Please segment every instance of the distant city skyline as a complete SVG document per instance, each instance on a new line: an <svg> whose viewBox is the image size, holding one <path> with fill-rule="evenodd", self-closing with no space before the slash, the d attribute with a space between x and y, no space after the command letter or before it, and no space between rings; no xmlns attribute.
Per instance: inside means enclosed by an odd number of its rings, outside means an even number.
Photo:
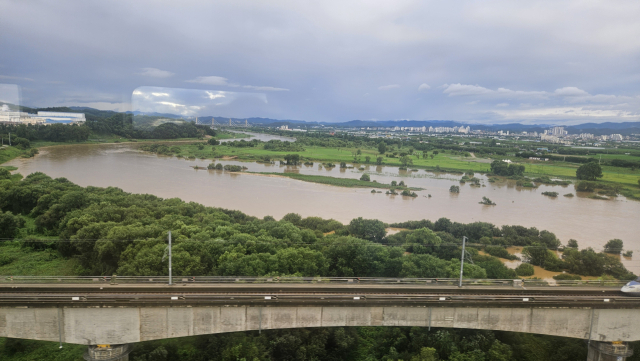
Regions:
<svg viewBox="0 0 640 361"><path fill-rule="evenodd" d="M175 113L187 116L213 115L243 118L256 117L342 123L351 120L448 120L472 124L496 124L507 123L568 125L585 123L640 121L640 2L631 0L586 2L580 0L520 2L501 0L489 2L465 1L450 3L424 1L368 2L338 1L308 2L192 1L182 6L148 0L90 3L62 0L57 2L4 0L1 26L2 48L0 55L0 101L17 101L22 105L42 107L82 106L121 111L137 110ZM135 109L142 96L148 96L143 108Z"/></svg>

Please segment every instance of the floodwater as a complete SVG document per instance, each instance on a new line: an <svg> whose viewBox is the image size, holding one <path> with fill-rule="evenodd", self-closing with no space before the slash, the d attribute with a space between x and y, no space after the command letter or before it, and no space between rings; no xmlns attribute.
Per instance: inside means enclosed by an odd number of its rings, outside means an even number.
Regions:
<svg viewBox="0 0 640 361"><path fill-rule="evenodd" d="M256 139L261 141L266 142L270 140L279 140L283 141L294 142L297 138L290 137L286 137L268 134L260 133L248 132L244 132L229 130L224 130L233 133L239 133L246 134L250 136L249 138L242 138L238 139L234 138L228 139L223 139L219 141L222 143L227 142L238 141L243 139L248 141L251 140Z"/></svg>
<svg viewBox="0 0 640 361"><path fill-rule="evenodd" d="M39 170L53 177L64 177L81 186L115 186L132 193L149 193L165 198L178 198L211 206L233 209L258 217L270 215L278 219L290 212L298 213L304 217L313 216L332 218L345 223L356 217L378 219L388 223L424 219L436 220L441 217L464 223L480 221L501 225L519 225L552 231L565 244L571 238L576 239L581 248L590 246L599 251L609 239L618 238L624 240L625 248L635 251L635 259L622 259L626 266L635 273L640 273L640 246L638 218L640 214L640 202L627 200L623 197L610 201L588 199L581 194L570 198L561 196L567 193L576 193L573 186L541 186L536 189L517 187L513 182L491 183L484 176L476 174L484 186L477 187L459 183L460 175L419 171L401 171L397 167L363 166L364 170L335 168L327 169L318 164L296 167L233 161L216 161L216 163L244 165L254 172L292 172L358 179L365 172L370 174L372 180L384 183L403 180L408 186L424 188L417 198L371 193L371 188L346 188L305 182L282 177L274 177L210 170L194 170L193 166L206 167L212 160L188 160L149 154L138 150L139 144L110 144L106 145L73 145L42 148L36 157L27 159L15 159L5 164L18 167L23 176ZM498 205L488 206L479 204L484 195ZM545 191L554 191L560 194L556 199L541 195ZM450 185L460 185L460 194L454 194L449 192Z"/></svg>

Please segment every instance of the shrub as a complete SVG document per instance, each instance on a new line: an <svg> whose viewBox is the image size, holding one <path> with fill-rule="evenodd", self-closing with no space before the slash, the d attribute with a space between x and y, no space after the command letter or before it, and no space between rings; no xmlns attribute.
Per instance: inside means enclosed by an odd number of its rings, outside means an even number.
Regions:
<svg viewBox="0 0 640 361"><path fill-rule="evenodd" d="M525 263L521 263L515 270L517 275L520 276L532 276L534 273L534 268L531 264Z"/></svg>
<svg viewBox="0 0 640 361"><path fill-rule="evenodd" d="M410 190L404 189L406 190L403 190L401 194L404 196L415 197L417 197L417 194L414 192L408 191Z"/></svg>
<svg viewBox="0 0 640 361"><path fill-rule="evenodd" d="M362 174L362 176L360 178L361 181L370 181L370 176L367 174Z"/></svg>
<svg viewBox="0 0 640 361"><path fill-rule="evenodd" d="M481 202L479 202L479 204L488 205L496 205L496 203L492 202L489 198L485 197L483 197Z"/></svg>
<svg viewBox="0 0 640 361"><path fill-rule="evenodd" d="M567 280L582 280L582 279L579 275L575 275L564 273L563 273L553 276L553 279L560 281Z"/></svg>
<svg viewBox="0 0 640 361"><path fill-rule="evenodd" d="M614 254L620 254L623 248L623 241L619 239L612 239L607 242L604 247L604 252Z"/></svg>
<svg viewBox="0 0 640 361"><path fill-rule="evenodd" d="M460 187L455 185L452 185L449 190L449 192L454 193L459 193L460 191Z"/></svg>
<svg viewBox="0 0 640 361"><path fill-rule="evenodd" d="M543 195L551 197L555 197L554 198L558 196L558 193L557 192L553 192L545 191L546 192L542 192L542 196Z"/></svg>

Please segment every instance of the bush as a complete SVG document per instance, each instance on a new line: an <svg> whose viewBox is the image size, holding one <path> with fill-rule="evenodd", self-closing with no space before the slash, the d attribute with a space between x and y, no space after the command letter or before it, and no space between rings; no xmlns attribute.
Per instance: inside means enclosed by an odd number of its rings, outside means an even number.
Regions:
<svg viewBox="0 0 640 361"><path fill-rule="evenodd" d="M552 192L546 191L541 193L543 194L542 195L551 197L555 197L554 198L558 196L558 193L556 192Z"/></svg>
<svg viewBox="0 0 640 361"><path fill-rule="evenodd" d="M531 264L525 263L523 263L516 267L515 271L518 276L532 276L534 273L534 268Z"/></svg>
<svg viewBox="0 0 640 361"><path fill-rule="evenodd" d="M24 224L24 220L20 217L14 215L9 211L2 213L0 210L0 238L8 239L13 238L16 236L19 230Z"/></svg>
<svg viewBox="0 0 640 361"><path fill-rule="evenodd" d="M370 181L370 176L367 174L362 174L362 176L360 178L361 181Z"/></svg>
<svg viewBox="0 0 640 361"><path fill-rule="evenodd" d="M243 168L240 166L236 165L232 165L226 164L228 165L224 165L223 169L227 171L235 172L239 172L242 171Z"/></svg>
<svg viewBox="0 0 640 361"><path fill-rule="evenodd" d="M417 194L414 192L408 191L410 190L404 189L406 190L403 190L401 194L404 196L415 197L417 197Z"/></svg>
<svg viewBox="0 0 640 361"><path fill-rule="evenodd" d="M613 239L608 241L604 247L604 252L614 254L620 254L623 248L623 241L619 239Z"/></svg>
<svg viewBox="0 0 640 361"><path fill-rule="evenodd" d="M460 187L458 186L452 185L449 190L450 193L459 193L460 191Z"/></svg>
<svg viewBox="0 0 640 361"><path fill-rule="evenodd" d="M481 202L479 202L479 204L488 205L496 205L496 203L492 202L489 198L485 197L483 197Z"/></svg>
<svg viewBox="0 0 640 361"><path fill-rule="evenodd" d="M16 258L7 255L1 254L0 255L0 267L12 263L15 259Z"/></svg>
<svg viewBox="0 0 640 361"><path fill-rule="evenodd" d="M221 144L220 143L220 142L214 138L209 138L207 142L209 145L213 145L213 146Z"/></svg>
<svg viewBox="0 0 640 361"><path fill-rule="evenodd" d="M553 276L553 279L560 281L567 280L582 280L582 278L578 275L574 275L565 273L561 273L563 274L560 274Z"/></svg>
<svg viewBox="0 0 640 361"><path fill-rule="evenodd" d="M587 181L580 181L582 182L578 182L575 186L576 191L581 192L592 192L598 187L598 183L597 182Z"/></svg>
<svg viewBox="0 0 640 361"><path fill-rule="evenodd" d="M9 171L5 168L0 168L0 180L3 179L10 179L11 175L10 171Z"/></svg>

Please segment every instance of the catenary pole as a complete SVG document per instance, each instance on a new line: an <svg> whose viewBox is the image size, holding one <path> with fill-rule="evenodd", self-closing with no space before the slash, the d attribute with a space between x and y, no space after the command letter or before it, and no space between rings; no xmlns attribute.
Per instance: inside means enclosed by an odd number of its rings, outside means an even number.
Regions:
<svg viewBox="0 0 640 361"><path fill-rule="evenodd" d="M464 263L465 249L465 245L467 237L465 236L463 236L463 243L462 248L461 263L460 272L459 287L463 287L462 286L463 269Z"/></svg>
<svg viewBox="0 0 640 361"><path fill-rule="evenodd" d="M172 265L171 240L171 231L169 231L168 234L168 246L169 246L168 250L169 262L168 266L169 276L169 285L172 285Z"/></svg>

